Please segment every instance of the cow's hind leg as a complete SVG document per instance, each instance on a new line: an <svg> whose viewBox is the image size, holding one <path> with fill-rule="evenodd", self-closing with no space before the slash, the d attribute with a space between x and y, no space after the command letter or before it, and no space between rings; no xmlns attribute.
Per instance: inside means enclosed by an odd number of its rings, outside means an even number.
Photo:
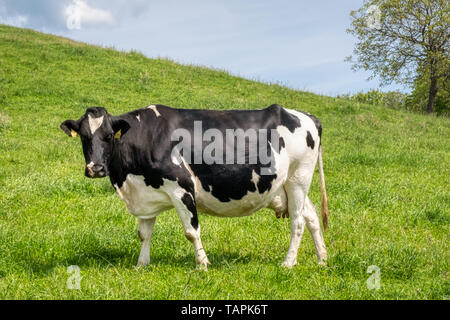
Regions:
<svg viewBox="0 0 450 320"><path fill-rule="evenodd" d="M140 267L148 265L150 262L150 245L156 217L149 219L138 219L139 225L138 234L141 240L142 244L137 266Z"/></svg>
<svg viewBox="0 0 450 320"><path fill-rule="evenodd" d="M195 252L195 259L197 264L201 269L205 270L210 263L207 257L200 238L200 227L198 221L197 212L195 204L195 200L192 194L186 192L179 200L177 199L174 200L174 206L179 216L183 226L185 235L188 240L193 244Z"/></svg>
<svg viewBox="0 0 450 320"><path fill-rule="evenodd" d="M297 263L297 256L300 243L304 230L305 220L302 214L306 194L304 188L300 184L294 183L287 183L285 186L285 190L287 195L288 201L288 208L289 216L291 220L291 237L290 244L287 255L284 262L283 262L282 266L289 268L294 267Z"/></svg>
<svg viewBox="0 0 450 320"><path fill-rule="evenodd" d="M319 264L324 265L326 264L327 257L327 253L322 233L319 218L316 209L310 199L306 197L305 205L304 208L303 215L305 219L307 227L311 234L314 241L315 248L317 259Z"/></svg>

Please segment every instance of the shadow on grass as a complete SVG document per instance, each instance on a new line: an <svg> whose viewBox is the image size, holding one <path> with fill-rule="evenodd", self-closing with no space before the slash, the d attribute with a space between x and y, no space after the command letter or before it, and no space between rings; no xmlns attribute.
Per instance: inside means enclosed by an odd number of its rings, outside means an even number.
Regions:
<svg viewBox="0 0 450 320"><path fill-rule="evenodd" d="M24 270L31 275L35 277L44 277L53 273L55 267L60 266L65 266L76 265L81 268L86 267L94 267L99 269L118 268L132 269L136 267L139 254L139 248L133 252L115 247L110 247L99 245L90 250L86 250L82 252L75 252L64 257L47 260L41 259L28 255L17 260ZM211 251L207 253L209 259L211 263L209 269L220 269L238 265L244 265L255 261L259 262L262 261L253 255L243 254L236 252ZM191 249L184 254L180 254L160 253L151 254L151 261L150 266L161 267L168 267L188 269L193 269L196 267L194 253Z"/></svg>
<svg viewBox="0 0 450 320"><path fill-rule="evenodd" d="M242 254L238 252L218 251L210 251L206 253L211 264L208 268L215 269L220 269L226 266L239 265L244 265L252 262L258 260L258 256ZM162 255L160 254L151 256L151 264L158 266L188 267L196 268L194 252L190 251L187 251L186 254L173 256L171 255Z"/></svg>
<svg viewBox="0 0 450 320"><path fill-rule="evenodd" d="M59 258L45 259L30 255L24 255L16 257L18 263L22 268L25 271L31 275L37 277L44 277L53 273L55 267L75 265L82 267L95 267L102 268L122 266L128 266L130 261L135 256L123 250L115 248L100 247L95 250L74 253L73 255Z"/></svg>

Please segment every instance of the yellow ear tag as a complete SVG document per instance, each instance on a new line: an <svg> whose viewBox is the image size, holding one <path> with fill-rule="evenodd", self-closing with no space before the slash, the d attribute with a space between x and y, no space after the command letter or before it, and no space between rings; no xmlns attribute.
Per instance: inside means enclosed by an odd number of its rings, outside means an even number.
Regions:
<svg viewBox="0 0 450 320"><path fill-rule="evenodd" d="M71 136L73 137L77 137L78 135L78 133L72 129L71 130Z"/></svg>
<svg viewBox="0 0 450 320"><path fill-rule="evenodd" d="M121 136L121 130L120 130L116 132L114 136L114 138L119 139Z"/></svg>

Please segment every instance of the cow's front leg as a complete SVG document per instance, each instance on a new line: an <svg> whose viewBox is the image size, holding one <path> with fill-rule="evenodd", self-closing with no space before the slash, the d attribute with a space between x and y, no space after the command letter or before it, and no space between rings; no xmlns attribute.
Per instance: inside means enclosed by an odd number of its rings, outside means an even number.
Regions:
<svg viewBox="0 0 450 320"><path fill-rule="evenodd" d="M174 199L174 206L179 216L183 226L185 235L188 240L192 243L195 251L195 258L197 266L201 269L206 271L207 267L210 263L207 257L200 238L200 225L199 227L197 212L195 204L195 200L191 193L186 193L179 199Z"/></svg>
<svg viewBox="0 0 450 320"><path fill-rule="evenodd" d="M150 248L151 240L155 222L156 221L156 217L149 219L138 219L139 224L138 233L142 243L141 249L139 257L137 266L142 267L148 265L150 262Z"/></svg>

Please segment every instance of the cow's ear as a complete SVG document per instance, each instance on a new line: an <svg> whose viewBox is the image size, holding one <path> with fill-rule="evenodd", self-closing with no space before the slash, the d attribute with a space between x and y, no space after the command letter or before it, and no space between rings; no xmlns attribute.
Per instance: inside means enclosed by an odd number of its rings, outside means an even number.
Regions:
<svg viewBox="0 0 450 320"><path fill-rule="evenodd" d="M112 121L112 127L114 132L114 136L115 138L119 138L122 136L129 130L130 126L128 122L126 120L117 118L113 118Z"/></svg>
<svg viewBox="0 0 450 320"><path fill-rule="evenodd" d="M71 120L67 120L62 123L61 122L60 128L70 137L76 137L78 136L79 128L79 124L77 121Z"/></svg>

